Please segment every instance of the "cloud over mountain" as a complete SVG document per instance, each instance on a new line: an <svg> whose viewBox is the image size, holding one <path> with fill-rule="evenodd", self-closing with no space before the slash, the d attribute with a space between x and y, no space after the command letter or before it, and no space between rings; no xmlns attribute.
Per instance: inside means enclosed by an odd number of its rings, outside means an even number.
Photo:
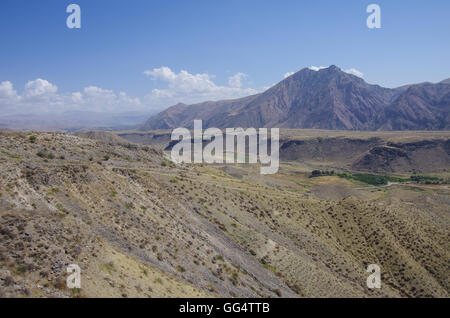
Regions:
<svg viewBox="0 0 450 318"><path fill-rule="evenodd" d="M191 103L209 100L215 100L236 98L258 93L255 89L249 88L243 88L243 81L247 76L245 73L239 72L228 78L228 86L217 85L213 80L214 76L204 73L192 74L185 70L181 70L178 74L173 71L168 67L165 66L145 71L144 74L155 80L165 83L168 87L161 89L153 89L150 94L146 96L146 100L149 104L156 105L161 107L180 102L187 103Z"/></svg>
<svg viewBox="0 0 450 318"><path fill-rule="evenodd" d="M352 68L344 71L345 73L346 71L346 73L354 75L358 77L363 78L363 73L356 69Z"/></svg>
<svg viewBox="0 0 450 318"><path fill-rule="evenodd" d="M294 74L296 72L289 72L285 73L283 77L284 79Z"/></svg>

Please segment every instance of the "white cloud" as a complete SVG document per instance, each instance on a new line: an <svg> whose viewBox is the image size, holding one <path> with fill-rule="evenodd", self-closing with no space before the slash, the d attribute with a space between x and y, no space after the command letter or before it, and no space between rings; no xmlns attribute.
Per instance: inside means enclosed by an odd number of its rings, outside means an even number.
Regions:
<svg viewBox="0 0 450 318"><path fill-rule="evenodd" d="M273 83L273 84L266 86L263 87L262 91L264 92L273 87L278 83Z"/></svg>
<svg viewBox="0 0 450 318"><path fill-rule="evenodd" d="M58 87L45 80L38 78L38 79L27 82L24 88L22 95L20 95L15 91L11 82L7 81L0 83L0 110L2 115L5 115L17 113L25 113L43 111L52 107L60 107L61 103L61 99L57 94Z"/></svg>
<svg viewBox="0 0 450 318"><path fill-rule="evenodd" d="M247 74L239 72L234 75L230 77L229 78L228 82L230 87L233 87L238 88L242 87L242 81L246 76L247 78Z"/></svg>
<svg viewBox="0 0 450 318"><path fill-rule="evenodd" d="M8 113L14 111L15 107L15 105L19 102L21 98L14 89L13 84L9 81L4 81L0 83L0 118L2 114Z"/></svg>
<svg viewBox="0 0 450 318"><path fill-rule="evenodd" d="M288 72L284 74L283 78L286 79L288 77L293 76L291 75L295 74L295 72Z"/></svg>
<svg viewBox="0 0 450 318"><path fill-rule="evenodd" d="M0 100L16 100L18 97L17 92L14 90L13 85L12 83L8 81L5 81L0 83Z"/></svg>
<svg viewBox="0 0 450 318"><path fill-rule="evenodd" d="M329 68L325 66L310 66L309 69L315 71L320 71L318 70Z"/></svg>
<svg viewBox="0 0 450 318"><path fill-rule="evenodd" d="M38 79L31 81L28 82L25 86L24 94L22 95L26 98L33 99L47 99L55 95L58 89L57 87L46 80L38 78Z"/></svg>
<svg viewBox="0 0 450 318"><path fill-rule="evenodd" d="M84 88L83 92L75 92L70 95L70 100L74 108L93 111L104 112L112 112L141 109L142 105L141 101L137 98L129 97L126 93L122 92L118 94L111 90L104 89L94 86L91 86Z"/></svg>
<svg viewBox="0 0 450 318"><path fill-rule="evenodd" d="M116 99L117 98L114 92L110 90L103 89L95 86L91 86L84 88L84 90L82 96L84 101L90 104L91 104L95 103L104 105L107 104L113 103Z"/></svg>
<svg viewBox="0 0 450 318"><path fill-rule="evenodd" d="M357 69L352 68L350 69L344 71L344 72L354 75L358 77L363 78L363 73L357 70Z"/></svg>
<svg viewBox="0 0 450 318"><path fill-rule="evenodd" d="M18 95L11 82L5 81L0 83L0 115L6 115L24 113L59 112L70 110L118 112L137 110L143 110L144 106L138 98L129 97L126 93L122 92L118 94L112 91L93 86L86 87L80 92L75 92L67 94L58 94L58 90L57 86L44 79L36 79L27 83L24 88L22 95Z"/></svg>
<svg viewBox="0 0 450 318"><path fill-rule="evenodd" d="M106 112L147 111L166 108L179 102L189 103L236 98L258 93L255 89L243 88L243 81L248 75L239 72L229 77L227 85L217 85L213 80L214 76L207 74L192 74L184 70L176 73L166 66L147 71L144 73L155 80L161 81L166 87L153 89L143 100L128 95L124 92L119 92L95 86L89 86L77 91L60 93L57 86L47 80L40 78L27 82L21 93L17 92L10 81L0 82L0 116L5 115L50 112L62 112L72 110Z"/></svg>
<svg viewBox="0 0 450 318"><path fill-rule="evenodd" d="M153 77L155 79L160 79L166 81L171 81L175 80L177 76L170 68L164 66L160 68L156 68L152 70L148 70L144 72L145 75Z"/></svg>
<svg viewBox="0 0 450 318"><path fill-rule="evenodd" d="M147 102L158 107L167 107L178 102L189 103L203 102L209 100L216 100L236 98L258 93L256 90L249 88L242 88L242 81L247 75L243 73L239 72L228 78L228 86L221 86L214 83L211 75L203 73L197 74L192 74L185 70L182 70L178 73L173 72L169 67L164 66L143 72L154 80L159 80L167 84L167 88L159 89L153 89L151 93L146 97Z"/></svg>
<svg viewBox="0 0 450 318"><path fill-rule="evenodd" d="M363 73L358 70L354 68L349 68L351 69L345 70L343 71L346 72L346 73L354 75L358 77L363 78ZM317 71L328 68L329 67L321 66L310 66L309 69L315 71Z"/></svg>
<svg viewBox="0 0 450 318"><path fill-rule="evenodd" d="M79 92L76 92L72 93L71 98L72 98L72 102L75 103L80 104L78 103L83 103L83 94Z"/></svg>
<svg viewBox="0 0 450 318"><path fill-rule="evenodd" d="M191 74L184 70L182 70L179 74L175 74L170 68L166 67L162 67L160 68L156 68L150 71L145 71L144 74L151 77L156 80L157 79L168 83L171 93L180 92L184 92L188 93L195 92L201 92L208 91L214 89L215 85L211 80L210 75L206 74ZM164 90L167 92L169 90Z"/></svg>

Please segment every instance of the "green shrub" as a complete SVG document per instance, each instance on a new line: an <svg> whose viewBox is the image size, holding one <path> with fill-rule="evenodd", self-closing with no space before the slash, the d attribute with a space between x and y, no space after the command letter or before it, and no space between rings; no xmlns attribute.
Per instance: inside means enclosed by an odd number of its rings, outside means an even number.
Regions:
<svg viewBox="0 0 450 318"><path fill-rule="evenodd" d="M49 150L44 149L42 150L41 150L37 153L37 157L38 156L42 158L50 159L54 159L55 157L53 153L48 151Z"/></svg>
<svg viewBox="0 0 450 318"><path fill-rule="evenodd" d="M279 297L283 296L282 295L280 290L278 289L273 289L272 292L274 293Z"/></svg>
<svg viewBox="0 0 450 318"><path fill-rule="evenodd" d="M185 269L181 266L177 266L177 271L180 272L185 272Z"/></svg>
<svg viewBox="0 0 450 318"><path fill-rule="evenodd" d="M326 170L325 171L319 170L313 170L311 173L310 178L318 177L323 176L331 176L335 175L335 171L333 170L330 171Z"/></svg>

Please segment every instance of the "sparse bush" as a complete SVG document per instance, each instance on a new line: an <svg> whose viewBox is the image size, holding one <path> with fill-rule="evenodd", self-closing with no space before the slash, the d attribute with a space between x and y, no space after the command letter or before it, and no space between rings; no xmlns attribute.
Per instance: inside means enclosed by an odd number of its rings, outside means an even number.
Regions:
<svg viewBox="0 0 450 318"><path fill-rule="evenodd" d="M59 193L59 188L55 188L57 187L51 189L46 193L49 195L53 195Z"/></svg>
<svg viewBox="0 0 450 318"><path fill-rule="evenodd" d="M180 272L185 272L185 271L184 267L180 266L177 266L177 271Z"/></svg>
<svg viewBox="0 0 450 318"><path fill-rule="evenodd" d="M144 274L147 278L148 274L148 270L146 268L142 267L139 268L141 269L143 276Z"/></svg>
<svg viewBox="0 0 450 318"><path fill-rule="evenodd" d="M16 269L18 270L16 271L22 274L26 272L26 268L22 265L19 265Z"/></svg>
<svg viewBox="0 0 450 318"><path fill-rule="evenodd" d="M102 270L106 270L107 272L111 274L111 273L114 269L114 263L112 262L108 262L110 263L106 263L101 266L101 267Z"/></svg>
<svg viewBox="0 0 450 318"><path fill-rule="evenodd" d="M237 283L238 281L238 274L237 272L233 272L232 275L232 279L233 283Z"/></svg>
<svg viewBox="0 0 450 318"><path fill-rule="evenodd" d="M37 153L37 157L38 156L42 158L50 159L51 160L55 158L54 154L53 153L48 151L45 149L41 150Z"/></svg>
<svg viewBox="0 0 450 318"><path fill-rule="evenodd" d="M76 298L80 297L81 291L81 289L79 288L73 288L71 289L70 289L72 296L72 297Z"/></svg>
<svg viewBox="0 0 450 318"><path fill-rule="evenodd" d="M276 267L274 266L272 266L266 263L262 266L264 266L264 268L273 272L276 273Z"/></svg>
<svg viewBox="0 0 450 318"><path fill-rule="evenodd" d="M309 177L316 177L321 176L321 171L319 170L314 170L311 172L311 176Z"/></svg>
<svg viewBox="0 0 450 318"><path fill-rule="evenodd" d="M54 287L57 289L63 290L67 288L66 281L63 276L62 278L61 276L57 278L54 284Z"/></svg>
<svg viewBox="0 0 450 318"><path fill-rule="evenodd" d="M31 143L35 143L36 141L36 136L33 135L29 137L30 144Z"/></svg>
<svg viewBox="0 0 450 318"><path fill-rule="evenodd" d="M271 291L277 295L279 297L283 296L282 295L280 290L278 289L272 289Z"/></svg>
<svg viewBox="0 0 450 318"><path fill-rule="evenodd" d="M8 276L4 278L4 284L7 286L11 286L15 283L13 278L10 276Z"/></svg>
<svg viewBox="0 0 450 318"><path fill-rule="evenodd" d="M174 167L174 163L164 158L161 163L161 166L164 167L168 166L173 167Z"/></svg>

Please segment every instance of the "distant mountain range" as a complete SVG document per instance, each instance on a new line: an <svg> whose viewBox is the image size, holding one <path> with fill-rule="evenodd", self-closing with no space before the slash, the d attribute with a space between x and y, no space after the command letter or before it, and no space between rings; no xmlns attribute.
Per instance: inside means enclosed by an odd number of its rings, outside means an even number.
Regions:
<svg viewBox="0 0 450 318"><path fill-rule="evenodd" d="M366 83L363 79L345 72L335 65L317 71L306 68L301 70L262 93L238 99L213 102L211 101L192 105L180 104L171 107L149 119L138 128L142 130L171 129L178 127L192 127L194 119L202 119L205 127L216 127L220 128L233 127L268 127L349 130L450 130L450 79L435 84L425 83L404 86L392 89Z"/></svg>
<svg viewBox="0 0 450 318"><path fill-rule="evenodd" d="M131 129L142 123L142 119L155 114L149 111L147 112L135 112L113 113L82 111L66 111L68 112L56 113L26 114L9 115L0 117L0 128L16 129L21 130L58 130L75 131L85 129L96 129L100 130L111 129Z"/></svg>

